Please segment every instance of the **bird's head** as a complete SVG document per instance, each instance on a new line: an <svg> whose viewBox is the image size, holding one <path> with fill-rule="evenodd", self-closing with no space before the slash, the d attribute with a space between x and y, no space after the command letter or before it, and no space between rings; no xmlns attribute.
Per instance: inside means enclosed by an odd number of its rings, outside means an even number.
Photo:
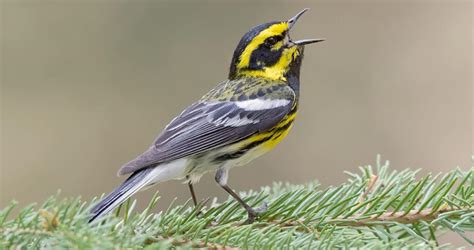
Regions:
<svg viewBox="0 0 474 250"><path fill-rule="evenodd" d="M308 39L293 41L290 37L289 32L297 21L308 9L304 9L292 18L286 21L279 21L271 22L259 25L253 28L243 36L234 52L230 68L229 79L233 79L241 77L261 77L273 80L279 80L286 81L288 74L299 74L304 47L305 45L324 41L323 39Z"/></svg>

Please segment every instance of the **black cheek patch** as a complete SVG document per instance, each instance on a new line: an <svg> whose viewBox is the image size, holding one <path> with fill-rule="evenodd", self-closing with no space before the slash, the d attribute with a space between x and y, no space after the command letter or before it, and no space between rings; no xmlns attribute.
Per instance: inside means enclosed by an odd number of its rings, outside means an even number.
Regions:
<svg viewBox="0 0 474 250"><path fill-rule="evenodd" d="M263 67L267 67L275 65L277 63L281 56L283 48L281 48L278 50L272 50L263 44L253 51L251 55L249 64L248 69L252 70L256 70L263 69Z"/></svg>

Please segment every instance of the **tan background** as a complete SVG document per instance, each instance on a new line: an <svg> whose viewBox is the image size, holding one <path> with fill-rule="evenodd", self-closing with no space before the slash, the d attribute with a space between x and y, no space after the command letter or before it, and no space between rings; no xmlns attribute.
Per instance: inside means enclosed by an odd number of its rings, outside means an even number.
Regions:
<svg viewBox="0 0 474 250"><path fill-rule="evenodd" d="M291 134L275 151L255 161L251 165L231 171L230 184L237 190L257 189L274 181L301 183L317 179L326 185L340 183L345 180L343 170L356 171L358 165L373 164L377 153L391 161L393 168L423 168L424 173L446 171L458 166L468 170L473 152L473 79L472 1L404 1L336 1L285 3L263 2L256 4L249 2L230 3L182 1L178 3L159 1L43 1L3 0L1 8L1 112L1 190L0 208L14 198L24 204L39 201L61 189L65 196L81 195L86 199L110 190L124 179L114 175L120 166L143 151L166 124L185 107L226 77L232 52L241 35L257 24L277 19L287 19L306 6L313 9L301 19L292 35L296 38L326 37L328 41L307 48L302 73L301 111ZM164 209L174 196L181 202L189 198L187 187L176 181L158 185L162 198L159 206ZM226 197L209 174L196 187L199 197ZM153 191L147 191L137 196L142 204L147 202Z"/></svg>

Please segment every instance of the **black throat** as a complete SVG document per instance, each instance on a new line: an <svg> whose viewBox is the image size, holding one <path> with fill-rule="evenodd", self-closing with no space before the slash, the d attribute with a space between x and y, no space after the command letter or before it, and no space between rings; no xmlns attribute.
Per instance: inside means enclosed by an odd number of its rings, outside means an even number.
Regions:
<svg viewBox="0 0 474 250"><path fill-rule="evenodd" d="M288 85L295 91L297 98L299 98L300 82L300 70L302 63L304 50L303 46L299 48L300 52L300 55L296 58L294 60L290 65L289 69L285 76L288 82Z"/></svg>

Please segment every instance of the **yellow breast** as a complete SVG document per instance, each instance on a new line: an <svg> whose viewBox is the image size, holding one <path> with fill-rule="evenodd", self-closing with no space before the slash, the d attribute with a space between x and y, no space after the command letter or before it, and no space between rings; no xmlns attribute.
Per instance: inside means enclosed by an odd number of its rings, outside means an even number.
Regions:
<svg viewBox="0 0 474 250"><path fill-rule="evenodd" d="M293 122L296 116L296 109L295 112L292 112L281 121L281 122L271 129L263 133L252 136L232 146L233 150L237 150L250 146L248 145L256 144L258 145L252 148L241 157L232 164L239 165L244 165L248 163L252 160L270 151L287 136L291 128L292 128Z"/></svg>

